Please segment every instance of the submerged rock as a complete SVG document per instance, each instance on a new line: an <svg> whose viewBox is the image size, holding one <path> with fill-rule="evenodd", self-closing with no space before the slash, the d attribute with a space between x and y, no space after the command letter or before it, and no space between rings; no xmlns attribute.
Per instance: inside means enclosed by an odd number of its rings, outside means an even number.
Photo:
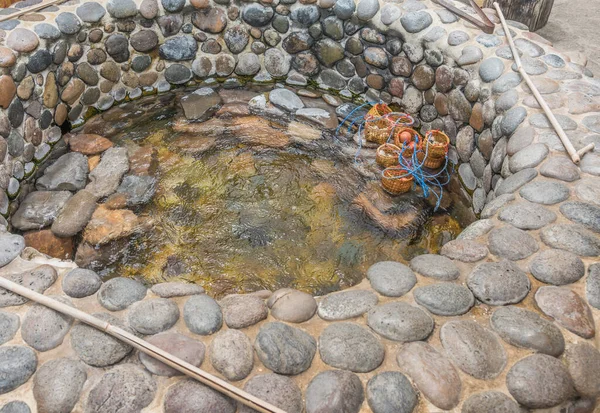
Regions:
<svg viewBox="0 0 600 413"><path fill-rule="evenodd" d="M222 105L222 100L219 94L210 88L202 88L182 97L180 101L182 108L187 119L193 120L201 122L205 121L212 117L219 109Z"/></svg>

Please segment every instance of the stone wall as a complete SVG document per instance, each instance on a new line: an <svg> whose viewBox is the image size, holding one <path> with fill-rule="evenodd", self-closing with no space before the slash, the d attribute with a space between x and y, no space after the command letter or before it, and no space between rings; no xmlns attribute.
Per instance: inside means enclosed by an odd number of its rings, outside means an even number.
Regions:
<svg viewBox="0 0 600 413"><path fill-rule="evenodd" d="M251 82L279 82L301 87L314 86L336 91L342 97L399 102L427 128L442 128L451 136L463 192L480 218L442 248L441 254L416 257L409 264L379 263L371 267L364 282L350 290L316 298L290 290L224 298L218 303L193 285L155 285L150 292L134 280L119 278L103 284L93 272L67 271L73 264L50 261L25 250L21 235L0 234L2 274L90 312L98 311L167 348L176 341L183 357L291 411L347 411L438 411L489 412L501 405L508 411L547 409L592 412L600 392L600 356L594 335L600 307L600 207L600 158L595 152L585 156L579 168L570 162L539 106L512 66L511 54L499 25L493 35L485 35L429 1L382 3L373 0L263 3L240 3L174 0L152 1L121 0L97 3L69 2L21 20L1 23L0 84L1 213L9 217L32 188L29 177L37 177L56 155L67 151L61 128L68 121L80 126L91 115L117 103L185 85L239 87ZM101 334L10 294L0 294L4 332L0 349L0 402L26 403L40 411L214 411L235 412L236 405L199 384L171 377L172 373ZM577 148L598 140L600 126L600 83L581 65L517 23L510 23L524 64ZM332 390L343 407L335 406L324 390ZM335 109L344 118L343 104Z"/></svg>

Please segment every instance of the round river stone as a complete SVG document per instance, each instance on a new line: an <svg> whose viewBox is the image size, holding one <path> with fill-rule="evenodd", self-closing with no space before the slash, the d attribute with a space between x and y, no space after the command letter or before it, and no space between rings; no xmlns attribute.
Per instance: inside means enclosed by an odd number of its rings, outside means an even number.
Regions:
<svg viewBox="0 0 600 413"><path fill-rule="evenodd" d="M267 301L267 305L271 311L271 315L276 319L288 322L299 323L307 321L314 315L317 309L317 303L313 296L304 292L286 288L275 291Z"/></svg>
<svg viewBox="0 0 600 413"><path fill-rule="evenodd" d="M237 329L249 327L267 318L268 314L268 309L263 299L254 295L231 295L222 299L219 303L223 312L223 318L228 327Z"/></svg>
<svg viewBox="0 0 600 413"><path fill-rule="evenodd" d="M417 404L418 400L417 395L410 382L403 373L395 372L383 372L373 377L368 381L366 391L367 399L369 406L374 413L412 413Z"/></svg>
<svg viewBox="0 0 600 413"><path fill-rule="evenodd" d="M69 296L75 298L81 298L89 296L97 292L102 285L102 281L98 275L94 271L81 268L75 268L66 274L62 281L62 290Z"/></svg>
<svg viewBox="0 0 600 413"><path fill-rule="evenodd" d="M384 347L378 338L365 328L356 324L346 322L344 323L335 323L328 326L322 333L319 338L319 350L322 361L333 367L351 371L364 373L374 370L382 363L385 353Z"/></svg>
<svg viewBox="0 0 600 413"><path fill-rule="evenodd" d="M195 334L206 335L212 334L221 329L223 321L223 317L221 309L217 302L212 298L203 294L201 295L195 295L189 298L184 305L183 310L184 321L189 330Z"/></svg>
<svg viewBox="0 0 600 413"><path fill-rule="evenodd" d="M36 303L30 307L24 317L21 329L21 334L24 341L29 345L35 349L42 352L50 350L59 346L68 332L73 322L72 317L66 315L53 310L41 304ZM54 296L52 298L66 305L72 306L72 303L65 297Z"/></svg>
<svg viewBox="0 0 600 413"><path fill-rule="evenodd" d="M410 291L416 283L416 277L412 270L407 266L398 262L390 261L382 261L371 266L367 271L367 277L370 281L372 286L376 291L385 296L395 297L399 297Z"/></svg>
<svg viewBox="0 0 600 413"><path fill-rule="evenodd" d="M130 326L137 331L142 334L148 335L160 333L170 328L176 323L179 318L179 310L177 304L173 301L163 298L154 298L135 303L131 307L128 314L128 321Z"/></svg>
<svg viewBox="0 0 600 413"><path fill-rule="evenodd" d="M517 403L505 394L497 391L485 391L487 392L478 393L471 396L463 403L461 413L522 413L522 411Z"/></svg>
<svg viewBox="0 0 600 413"><path fill-rule="evenodd" d="M202 384L195 380L181 380L169 387L165 396L163 404L164 408L164 413L235 413L237 408L236 402L232 399Z"/></svg>
<svg viewBox="0 0 600 413"><path fill-rule="evenodd" d="M547 205L552 205L566 200L570 194L569 188L560 182L546 181L534 181L536 182L531 182L521 188L520 192L519 192L522 197L531 202Z"/></svg>
<svg viewBox="0 0 600 413"><path fill-rule="evenodd" d="M318 314L322 319L330 321L343 320L360 316L376 306L378 302L378 298L376 294L368 290L350 290L330 294L323 298L318 307Z"/></svg>
<svg viewBox="0 0 600 413"><path fill-rule="evenodd" d="M424 276L444 281L449 281L457 279L460 275L460 271L453 261L446 257L434 254L424 254L413 258L410 262L410 268L420 274Z"/></svg>
<svg viewBox="0 0 600 413"><path fill-rule="evenodd" d="M129 278L119 277L108 280L102 285L97 296L99 301L102 306L111 311L118 311L126 308L135 302L143 299L146 295L147 290L145 286L137 281Z"/></svg>
<svg viewBox="0 0 600 413"><path fill-rule="evenodd" d="M504 226L506 227L496 228L489 232L488 239L489 249L494 255L514 261L520 260L528 257L537 251L539 247L535 239L525 231L511 226Z"/></svg>
<svg viewBox="0 0 600 413"><path fill-rule="evenodd" d="M36 354L31 348L24 346L2 346L0 349L0 394L5 394L17 388L26 382L33 374L37 367L37 359Z"/></svg>
<svg viewBox="0 0 600 413"><path fill-rule="evenodd" d="M17 314L1 311L0 312L0 345L5 343L11 340L15 335L19 328L20 324L20 320Z"/></svg>
<svg viewBox="0 0 600 413"><path fill-rule="evenodd" d="M545 408L556 406L563 402L573 395L574 390L572 380L562 362L555 358L547 355L539 354L535 354L522 359L514 364L508 372L506 379L506 383L509 391L516 401L526 407L534 409Z"/></svg>
<svg viewBox="0 0 600 413"><path fill-rule="evenodd" d="M572 201L561 204L560 211L565 217L574 222L582 225L593 232L600 233L600 208L591 204L583 202Z"/></svg>
<svg viewBox="0 0 600 413"><path fill-rule="evenodd" d="M564 337L558 328L551 322L541 317L536 313L525 309L514 306L507 306L495 310L490 320L490 325L500 336L505 341L514 346L536 350L536 351L556 357L563 353L565 346Z"/></svg>
<svg viewBox="0 0 600 413"><path fill-rule="evenodd" d="M489 305L504 305L517 303L523 300L530 290L531 285L528 277L517 265L510 261L506 260L496 262L482 263L476 266L468 277L467 281L467 285L477 299Z"/></svg>
<svg viewBox="0 0 600 413"><path fill-rule="evenodd" d="M558 323L568 330L584 338L592 338L595 334L595 327L592 313L585 300L571 290L564 287L545 286L539 288L535 295L535 299L536 303L542 312L549 316L554 318Z"/></svg>
<svg viewBox="0 0 600 413"><path fill-rule="evenodd" d="M374 307L368 314L367 319L367 324L375 331L379 334L391 340L406 342L422 340L426 339L432 333L434 326L434 321L426 312L419 308L403 302L391 302Z"/></svg>
<svg viewBox="0 0 600 413"><path fill-rule="evenodd" d="M461 370L474 377L483 380L488 380L497 377L503 370L507 362L507 355L501 343L493 333L476 322L469 320L463 321L449 321L442 326L440 333L441 342L449 356Z"/></svg>
<svg viewBox="0 0 600 413"><path fill-rule="evenodd" d="M547 245L551 247L566 250L579 255L594 257L600 255L600 239L593 233L578 225L570 224L557 224L545 227L541 230L540 235L541 240Z"/></svg>
<svg viewBox="0 0 600 413"><path fill-rule="evenodd" d="M444 316L454 316L464 314L474 305L475 299L470 290L464 286L448 282L443 283L438 283L416 288L413 292L414 297L416 302L434 314Z"/></svg>
<svg viewBox="0 0 600 413"><path fill-rule="evenodd" d="M545 208L540 205L528 202L519 202L503 208L499 213L498 218L520 229L525 230L539 229L555 221L557 217L555 213Z"/></svg>
<svg viewBox="0 0 600 413"><path fill-rule="evenodd" d="M244 386L244 390L255 396L276 406L288 413L301 413L303 405L302 394L300 389L293 380L288 377L270 373L252 377ZM239 413L254 413L255 410L240 404Z"/></svg>
<svg viewBox="0 0 600 413"><path fill-rule="evenodd" d="M571 345L567 350L565 357L567 368L574 383L575 388L580 395L591 398L597 398L600 394L600 352L592 345L583 342Z"/></svg>
<svg viewBox="0 0 600 413"><path fill-rule="evenodd" d="M567 251L555 249L547 249L537 254L531 262L529 267L532 274L538 280L548 284L557 285L562 285L574 283L583 277L585 273L585 266L582 260L576 255Z"/></svg>
<svg viewBox="0 0 600 413"><path fill-rule="evenodd" d="M40 367L35 376L33 382L33 392L37 405L38 411L43 412L71 412L79 399L81 391L87 379L87 375L83 364L77 361L64 358L59 358L47 362Z"/></svg>
<svg viewBox="0 0 600 413"><path fill-rule="evenodd" d="M203 343L178 333L167 332L155 335L146 339L148 342L165 351L172 354L188 363L198 367L202 364L205 354L205 347ZM146 369L153 374L161 376L169 376L167 377L182 375L179 371L142 352L139 352L139 359Z"/></svg>
<svg viewBox="0 0 600 413"><path fill-rule="evenodd" d="M353 413L358 413L364 400L364 393L361 381L356 374L342 370L332 370L319 373L310 382L306 390L306 413L336 412Z"/></svg>
<svg viewBox="0 0 600 413"><path fill-rule="evenodd" d="M301 373L309 368L316 352L317 347L315 339L302 330L290 326L280 322L270 322L261 326L255 340L254 347L259 358L265 366L276 373L289 375L293 375Z"/></svg>
<svg viewBox="0 0 600 413"><path fill-rule="evenodd" d="M251 372L254 364L253 348L250 340L243 332L232 329L217 332L210 345L210 360L213 367L230 381L244 380Z"/></svg>

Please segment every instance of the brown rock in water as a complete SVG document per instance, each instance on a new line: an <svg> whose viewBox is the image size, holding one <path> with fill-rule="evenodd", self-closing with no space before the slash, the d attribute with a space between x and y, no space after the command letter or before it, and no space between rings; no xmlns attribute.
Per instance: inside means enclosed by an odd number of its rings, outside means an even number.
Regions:
<svg viewBox="0 0 600 413"><path fill-rule="evenodd" d="M158 155L156 149L151 146L142 146L129 157L130 167L130 173L139 176L151 176L155 175L158 168Z"/></svg>
<svg viewBox="0 0 600 413"><path fill-rule="evenodd" d="M85 243L81 243L77 249L74 261L79 267L97 270L103 269L108 265L112 264L120 259L123 253L127 247L129 242L128 238L123 238L105 245L95 246Z"/></svg>
<svg viewBox="0 0 600 413"><path fill-rule="evenodd" d="M124 209L115 210L111 210L101 205L94 213L90 221L84 231L83 241L92 245L103 245L115 240L121 239L129 236L133 234L140 223L138 218L132 211Z"/></svg>
<svg viewBox="0 0 600 413"><path fill-rule="evenodd" d="M101 157L100 155L94 155L96 156L92 156L88 157L88 169L90 172L100 163Z"/></svg>
<svg viewBox="0 0 600 413"><path fill-rule="evenodd" d="M7 109L15 95L17 90L15 83L11 76L7 75L2 75L0 78L0 108Z"/></svg>
<svg viewBox="0 0 600 413"><path fill-rule="evenodd" d="M128 195L125 193L115 193L108 197L103 206L111 210L123 209L127 207Z"/></svg>
<svg viewBox="0 0 600 413"><path fill-rule="evenodd" d="M114 145L110 140L109 140L99 135L93 134L78 134L76 135L70 135L68 143L72 151L79 152L85 155L95 155L103 152Z"/></svg>
<svg viewBox="0 0 600 413"><path fill-rule="evenodd" d="M26 246L32 247L42 253L50 256L54 258L65 259L70 259L73 257L74 249L73 238L60 238L54 235L51 230L47 229L43 229L45 230L25 232L24 237Z"/></svg>

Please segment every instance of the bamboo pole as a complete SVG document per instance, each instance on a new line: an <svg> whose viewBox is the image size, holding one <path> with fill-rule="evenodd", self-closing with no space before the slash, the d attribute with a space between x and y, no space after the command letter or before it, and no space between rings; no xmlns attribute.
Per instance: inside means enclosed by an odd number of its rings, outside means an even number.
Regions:
<svg viewBox="0 0 600 413"><path fill-rule="evenodd" d="M51 0L46 2L45 2L29 7L25 8L13 13L6 15L0 16L0 22L1 22L22 16L22 15L37 11L50 6L64 2L65 0Z"/></svg>
<svg viewBox="0 0 600 413"><path fill-rule="evenodd" d="M493 4L498 14L510 47L516 65L519 72L524 79L552 125L572 160L575 164L579 164L582 156L589 151L594 149L595 145L592 143L577 151L566 134L551 110L523 67L511 34L498 3L494 2Z"/></svg>
<svg viewBox="0 0 600 413"><path fill-rule="evenodd" d="M206 372L128 332L84 312L31 290L0 276L0 287L13 292L22 296L98 329L128 344L190 377L220 392L261 413L286 413L285 411L238 388L225 381Z"/></svg>

